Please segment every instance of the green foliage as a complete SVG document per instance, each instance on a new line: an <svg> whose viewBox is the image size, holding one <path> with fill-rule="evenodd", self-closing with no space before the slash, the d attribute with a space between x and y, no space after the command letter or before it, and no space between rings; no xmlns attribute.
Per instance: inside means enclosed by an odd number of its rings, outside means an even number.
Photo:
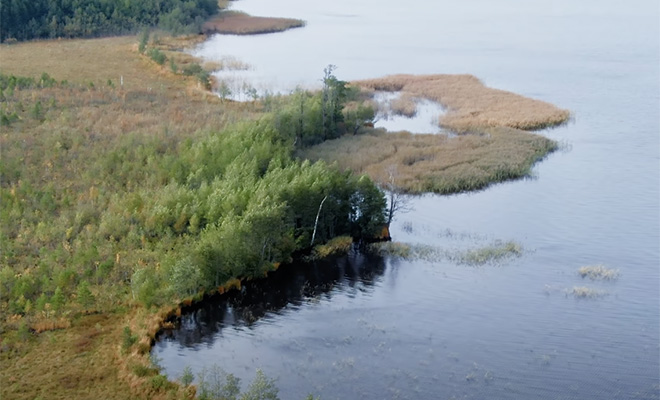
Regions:
<svg viewBox="0 0 660 400"><path fill-rule="evenodd" d="M155 375L157 376L153 376L150 380L151 385L154 390L157 390L166 389L173 385L172 383L168 381L167 377L163 375Z"/></svg>
<svg viewBox="0 0 660 400"><path fill-rule="evenodd" d="M57 312L57 311L61 310L66 302L66 299L63 293L61 288L58 286L50 300L53 310Z"/></svg>
<svg viewBox="0 0 660 400"><path fill-rule="evenodd" d="M210 368L206 368L198 375L197 395L200 400L278 400L278 390L273 379L268 378L261 370L257 370L255 377L246 390L242 394L240 387L240 380L233 375L226 372L216 365Z"/></svg>
<svg viewBox="0 0 660 400"><path fill-rule="evenodd" d="M144 54L147 45L149 40L150 33L148 29L144 28L140 34L139 38L139 42L138 49L140 54Z"/></svg>
<svg viewBox="0 0 660 400"><path fill-rule="evenodd" d="M21 320L19 324L17 333L19 340L23 341L27 341L30 337L30 333L28 325L26 321L25 320Z"/></svg>
<svg viewBox="0 0 660 400"><path fill-rule="evenodd" d="M191 366L185 366L184 369L180 379L181 384L185 386L189 386L193 381L194 380L194 376L190 367Z"/></svg>
<svg viewBox="0 0 660 400"><path fill-rule="evenodd" d="M134 335L132 333L131 329L127 326L123 328L122 335L122 351L126 352L127 351L136 343L138 338Z"/></svg>
<svg viewBox="0 0 660 400"><path fill-rule="evenodd" d="M214 0L168 0L135 2L110 0L89 0L83 3L76 0L5 0L0 8L0 42L5 42L8 38L20 40L39 39L63 37L87 37L135 32L142 27L159 27L175 34L199 32L203 21L218 11L218 2Z"/></svg>
<svg viewBox="0 0 660 400"><path fill-rule="evenodd" d="M143 377L150 376L154 375L158 373L157 369L142 365L143 364L136 364L131 367L134 374L139 377ZM125 350L126 350L131 347L130 346L124 349Z"/></svg>
<svg viewBox="0 0 660 400"><path fill-rule="evenodd" d="M190 297L197 293L204 285L203 277L199 267L193 263L190 257L186 257L176 261L176 262L168 273L170 287L178 298L185 298Z"/></svg>
<svg viewBox="0 0 660 400"><path fill-rule="evenodd" d="M197 397L201 400L236 400L240 393L240 379L231 374L229 374L216 365L209 369L205 368L198 374Z"/></svg>
<svg viewBox="0 0 660 400"><path fill-rule="evenodd" d="M294 252L310 250L312 234L316 225L315 246L342 235L358 240L368 239L383 222L384 209L379 209L381 193L369 179L356 177L323 163L300 162L293 157L296 132L286 131L281 116L304 102L303 139L311 143L321 138L313 134L321 124L321 95L299 91L291 99L277 98L279 112L231 125L220 132L194 133L194 140L181 140L179 133L147 134L129 131L118 135L96 135L82 127L69 127L72 110L60 106L70 96L75 108L77 92L102 103L104 94L117 95L104 84L92 92L85 88L57 87L47 93L60 93L55 103L40 89L56 82L45 73L38 79L0 75L0 83L8 100L0 105L0 111L20 113L21 129L13 130L3 143L3 159L0 165L0 256L3 262L0 272L0 295L2 311L19 314L65 312L67 306L102 311L130 301L149 307L187 298L236 278L262 276L279 263L291 262ZM27 116L38 100L42 108L41 115L54 116L45 127ZM204 69L188 65L186 73L197 74ZM130 95L144 96L151 102L153 94L128 92L127 101ZM131 348L129 331L122 348ZM320 214L318 205L326 198ZM58 111L50 113L50 104ZM75 302L67 302L75 294Z"/></svg>
<svg viewBox="0 0 660 400"><path fill-rule="evenodd" d="M156 48L152 48L148 50L147 55L154 61L158 64L160 65L164 65L164 64L167 59L166 55L163 52Z"/></svg>
<svg viewBox="0 0 660 400"><path fill-rule="evenodd" d="M278 400L278 390L273 379L268 378L259 368L254 379L246 391L241 396L241 400Z"/></svg>
<svg viewBox="0 0 660 400"><path fill-rule="evenodd" d="M77 301L83 308L88 309L94 304L94 297L89 288L89 285L87 281L83 281L78 285L77 292Z"/></svg>

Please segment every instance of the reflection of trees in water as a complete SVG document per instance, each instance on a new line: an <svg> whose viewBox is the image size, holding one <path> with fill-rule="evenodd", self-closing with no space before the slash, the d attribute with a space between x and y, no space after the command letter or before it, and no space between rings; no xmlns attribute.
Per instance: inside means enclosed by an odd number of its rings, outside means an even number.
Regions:
<svg viewBox="0 0 660 400"><path fill-rule="evenodd" d="M191 347L201 343L208 343L214 341L214 336L224 328L250 325L269 313L274 313L290 305L299 306L323 293L326 298L331 298L333 293L356 289L365 292L372 291L374 285L385 272L385 261L381 256L353 251L348 255L328 260L284 266L277 271L270 273L268 278L247 282L243 286L242 290L211 298L186 310L180 319L177 329L164 332L160 339L176 341L182 346Z"/></svg>

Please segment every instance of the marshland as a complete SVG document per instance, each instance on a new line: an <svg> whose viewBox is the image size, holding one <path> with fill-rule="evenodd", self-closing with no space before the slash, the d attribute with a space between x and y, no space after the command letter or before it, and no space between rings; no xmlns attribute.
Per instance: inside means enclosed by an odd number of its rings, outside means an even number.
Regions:
<svg viewBox="0 0 660 400"><path fill-rule="evenodd" d="M627 8L615 1L535 5L509 0L452 5L420 0L408 5L340 1L329 4L299 0L240 0L223 12L240 20L232 35L171 36L162 30L120 37L11 43L0 46L2 110L2 360L0 388L6 398L168 398L213 397L213 387L243 396L279 392L279 398L560 398L658 398L659 321L658 80L657 6L645 0ZM402 206L389 227L393 242L353 247L351 237L378 236L383 220L361 217L387 206L375 186L392 190ZM399 93L389 106L402 132L386 131L370 99L382 91ZM345 82L350 90L342 111L312 130L318 111ZM267 35L249 34L287 21L304 26ZM301 248L306 256L287 264ZM420 132L418 117L429 119Z"/></svg>

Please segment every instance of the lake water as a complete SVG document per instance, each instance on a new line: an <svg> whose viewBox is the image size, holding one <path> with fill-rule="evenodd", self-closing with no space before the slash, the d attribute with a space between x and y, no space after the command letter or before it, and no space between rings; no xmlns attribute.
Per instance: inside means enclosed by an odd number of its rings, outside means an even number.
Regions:
<svg viewBox="0 0 660 400"><path fill-rule="evenodd" d="M253 66L250 71L225 73L261 89L280 90L317 85L327 64L337 65L336 75L345 81L399 73L471 73L491 86L547 101L572 111L575 119L566 126L540 133L562 143L562 149L535 166L532 178L496 185L482 192L449 196L424 196L411 199L412 211L398 216L391 230L396 241L427 244L449 251L484 246L498 240L512 240L524 246L523 256L478 267L461 265L443 257L432 261L409 261L352 254L329 265L298 266L279 272L271 281L249 286L243 294L227 301L210 302L185 315L180 328L163 337L152 350L169 376L176 379L187 365L195 371L216 364L249 383L258 367L276 380L282 399L302 399L310 392L328 399L659 399L660 319L660 38L657 0L532 2L520 0L408 1L241 0L233 6L254 15L295 17L307 20L307 27L265 36L216 36L195 51L207 59L236 58ZM578 275L579 266L601 264L621 271L618 280L593 282ZM575 286L587 286L605 294L593 299L576 298L568 292Z"/></svg>

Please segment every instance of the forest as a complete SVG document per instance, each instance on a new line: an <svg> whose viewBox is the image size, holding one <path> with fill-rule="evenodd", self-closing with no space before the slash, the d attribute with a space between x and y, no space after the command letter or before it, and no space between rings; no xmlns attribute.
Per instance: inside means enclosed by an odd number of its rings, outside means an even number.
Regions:
<svg viewBox="0 0 660 400"><path fill-rule="evenodd" d="M271 111L253 121L233 123L221 131L206 133L197 139L178 142L174 136L162 141L132 132L111 142L86 138L80 132L59 130L53 138L30 139L30 149L25 148L30 125L50 125L57 114L72 111L58 99L61 92L96 91L96 104L108 101L114 90L76 87L43 74L40 79L0 75L3 131L15 134L3 137L2 183L0 189L3 263L1 300L11 314L30 316L51 308L54 316L74 299L84 308L96 308L91 292L107 292L107 288L129 283L131 297L148 307L184 298L222 285L235 277L261 276L276 265L292 261L292 255L341 235L366 240L379 235L385 223L385 201L382 193L367 176L356 176L320 162L298 161L292 153L303 142L315 143L338 135L338 126L343 123L343 102L337 95L345 85L328 73L328 84L317 94L299 92L299 97L271 99ZM290 132L291 109L302 105L311 109L294 117L301 120L305 130ZM148 252L135 267L120 262L120 252ZM49 159L46 174L39 163Z"/></svg>
<svg viewBox="0 0 660 400"><path fill-rule="evenodd" d="M133 33L145 27L157 27L175 34L188 33L200 33L203 22L219 10L217 0L142 0L138 1L114 0L3 0L0 7L0 43L11 39L19 41L37 39L87 37Z"/></svg>

